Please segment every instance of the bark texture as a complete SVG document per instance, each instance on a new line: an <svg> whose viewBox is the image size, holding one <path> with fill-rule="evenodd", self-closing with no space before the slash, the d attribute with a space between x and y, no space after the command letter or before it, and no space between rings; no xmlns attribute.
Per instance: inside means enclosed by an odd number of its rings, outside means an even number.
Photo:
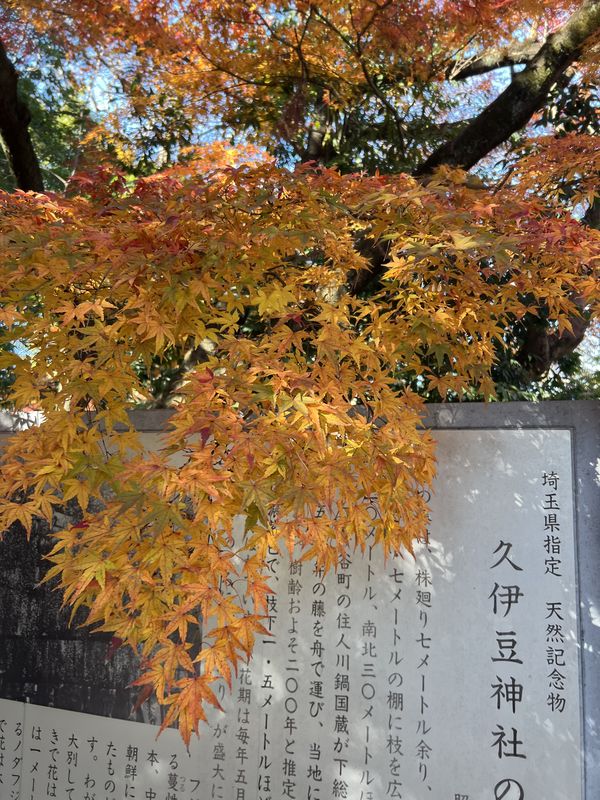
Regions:
<svg viewBox="0 0 600 800"><path fill-rule="evenodd" d="M15 69L6 52L4 45L0 41L0 134L3 139L17 186L20 190L44 192L44 185L40 165L30 136L29 127L31 117L28 107L18 96L18 77Z"/></svg>
<svg viewBox="0 0 600 800"><path fill-rule="evenodd" d="M468 170L494 149L527 124L532 117L543 105L552 86L560 80L566 71L579 57L586 41L600 29L600 0L586 0L559 30L550 35L524 70L516 74L507 88L468 125L459 135L436 150L416 170L416 175L426 175L442 164L459 167Z"/></svg>
<svg viewBox="0 0 600 800"><path fill-rule="evenodd" d="M530 380L538 380L548 371L552 364L573 352L583 340L589 325L589 317L586 313L585 306L582 300L575 300L580 309L581 315L571 317L570 322L572 327L571 331L565 330L561 333L551 332L534 317L530 319L527 325L525 338L516 358L518 362L524 369ZM600 231L600 201L596 200L588 209L583 219L583 224Z"/></svg>
<svg viewBox="0 0 600 800"><path fill-rule="evenodd" d="M532 42L516 43L510 46L491 48L479 56L469 59L458 60L452 63L447 71L447 77L453 80L461 80L486 73L500 68L527 64L538 52L543 43L534 41Z"/></svg>

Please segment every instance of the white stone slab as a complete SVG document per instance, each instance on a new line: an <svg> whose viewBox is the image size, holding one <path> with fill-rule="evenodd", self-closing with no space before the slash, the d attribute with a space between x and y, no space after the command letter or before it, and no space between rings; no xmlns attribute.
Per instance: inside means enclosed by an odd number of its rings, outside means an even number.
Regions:
<svg viewBox="0 0 600 800"><path fill-rule="evenodd" d="M0 800L17 800L11 770L18 744L15 730L25 711L21 750L20 797L35 800L53 796L75 800L289 800L388 800L582 800L580 684L571 449L571 433L566 430L447 430L434 433L439 441L439 472L431 502L430 546L419 546L415 561L410 556L383 564L378 551L350 555L338 572L321 579L309 564L293 567L286 558L273 557L272 638L260 642L250 668L242 672L231 697L220 687L227 715L216 714L188 754L174 731L165 731L157 741L155 727L0 701L0 719L4 718L6 756L0 768Z"/></svg>

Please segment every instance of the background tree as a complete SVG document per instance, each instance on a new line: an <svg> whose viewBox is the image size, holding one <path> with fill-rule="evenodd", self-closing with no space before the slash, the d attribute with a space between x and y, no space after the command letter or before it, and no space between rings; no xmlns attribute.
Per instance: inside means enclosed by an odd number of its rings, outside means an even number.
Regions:
<svg viewBox="0 0 600 800"><path fill-rule="evenodd" d="M4 87L0 128L17 186L34 193L2 194L3 367L12 378L5 402L17 409L33 404L44 412L44 425L17 435L4 454L0 482L2 527L51 516L54 506L75 499L82 520L58 535L49 577L58 575L68 603L88 610L88 619L136 648L145 662L141 682L168 708L165 725L177 720L186 739L202 717L203 702L217 703L209 685L249 655L264 610L267 548L300 543L305 556L330 569L348 548L364 546L369 527L387 552L395 552L425 533L427 510L420 491L433 477L433 443L419 425L422 399L472 399L526 391L541 376L552 393L551 364L570 359L597 311L599 246L597 110L599 3L486 2L403 3L386 1L263 3L140 0L132 3L29 1L3 4L7 17L0 71ZM46 71L62 54L72 103L95 110L80 117L86 135L76 144L85 173L73 177L65 192L46 192L31 119L14 62L44 47ZM144 453L125 413L132 405L157 401L175 408L162 452ZM47 70L29 90L30 107L51 85ZM377 493L382 516L371 522L365 498ZM67 97L55 95L49 119L58 119ZM60 140L71 148L76 126ZM203 645L190 633L203 624Z"/></svg>

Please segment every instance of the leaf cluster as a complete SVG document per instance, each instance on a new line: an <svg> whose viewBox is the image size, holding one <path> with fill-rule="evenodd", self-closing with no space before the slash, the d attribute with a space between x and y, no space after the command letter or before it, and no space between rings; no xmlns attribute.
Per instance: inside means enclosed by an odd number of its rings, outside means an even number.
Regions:
<svg viewBox="0 0 600 800"><path fill-rule="evenodd" d="M250 655L256 634L264 635L269 552L295 546L325 569L334 569L345 551L364 548L369 529L388 555L410 550L414 539L426 536L427 511L422 492L434 476L434 444L421 425L422 401L409 386L411 375L440 396L493 395L492 373L508 322L539 312L558 330L568 330L584 299L587 314L598 306L599 236L566 213L508 187L494 193L471 188L463 172L444 170L425 185L406 175L366 178L308 166L290 172L269 162L212 170L202 161L131 183L107 173L79 183L81 194L70 196L0 194L0 270L3 287L0 367L12 373L9 401L14 409L32 405L44 413L41 427L16 433L2 456L0 475L0 529L19 521L28 530L34 517L51 518L55 506L76 499L83 521L58 533L48 578L57 577L68 605L87 610L87 622L112 633L142 653L145 666L141 680L167 708L165 725L177 721L186 741L203 717L205 703L217 703L210 684L231 674ZM173 396L173 415L158 452L146 452L126 413L148 395L139 370L172 358L173 351L193 354ZM360 244L366 240L382 247L386 257L374 291L354 293L352 279L371 267ZM370 498L377 496L381 513L372 521Z"/></svg>

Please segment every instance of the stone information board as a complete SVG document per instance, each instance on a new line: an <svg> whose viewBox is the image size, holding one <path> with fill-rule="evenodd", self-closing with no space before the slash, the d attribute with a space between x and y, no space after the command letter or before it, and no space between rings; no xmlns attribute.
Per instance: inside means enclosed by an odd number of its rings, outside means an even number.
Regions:
<svg viewBox="0 0 600 800"><path fill-rule="evenodd" d="M569 430L437 430L439 465L431 506L430 541L417 546L414 554L384 562L376 548L348 554L335 573L324 576L311 565L273 553L269 565L272 588L267 625L273 635L259 639L252 662L239 673L231 695L224 685L217 688L226 713L214 711L187 752L176 731L166 730L158 739L152 726L0 700L0 800L39 800L50 797L72 800L374 800L582 800L581 708L571 443Z"/></svg>

